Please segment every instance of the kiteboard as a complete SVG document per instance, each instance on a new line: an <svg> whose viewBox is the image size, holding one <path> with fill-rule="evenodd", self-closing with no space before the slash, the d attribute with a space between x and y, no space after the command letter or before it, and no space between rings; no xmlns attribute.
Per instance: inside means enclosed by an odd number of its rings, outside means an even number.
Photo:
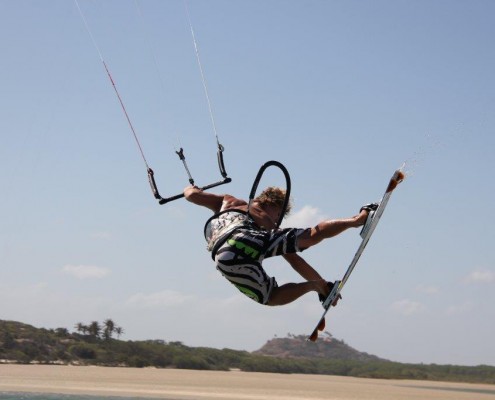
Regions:
<svg viewBox="0 0 495 400"><path fill-rule="evenodd" d="M330 308L337 301L344 286L350 276L362 254L378 223L394 190L403 180L405 176L401 169L397 169L390 180L385 192L370 220L364 226L360 234L362 238L362 240L347 270L342 279L335 282L330 293L323 302L324 311L314 330L307 339L313 342L317 340L319 331L323 331L325 327L325 317Z"/></svg>

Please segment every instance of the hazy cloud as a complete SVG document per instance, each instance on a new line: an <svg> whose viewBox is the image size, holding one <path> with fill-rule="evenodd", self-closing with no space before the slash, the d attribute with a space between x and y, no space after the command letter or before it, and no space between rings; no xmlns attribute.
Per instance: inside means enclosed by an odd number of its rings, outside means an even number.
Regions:
<svg viewBox="0 0 495 400"><path fill-rule="evenodd" d="M163 290L163 291L152 293L146 294L142 293L138 293L132 296L127 300L127 304L133 306L146 308L163 307L168 307L175 306L183 304L193 297L192 296L183 294L179 292L170 290Z"/></svg>
<svg viewBox="0 0 495 400"><path fill-rule="evenodd" d="M421 284L416 287L416 291L417 291L424 294L430 294L430 295L439 293L440 291L438 287L433 285L431 285Z"/></svg>
<svg viewBox="0 0 495 400"><path fill-rule="evenodd" d="M110 270L106 268L90 265L64 265L61 271L66 274L70 275L79 279L99 279L103 278L109 274Z"/></svg>
<svg viewBox="0 0 495 400"><path fill-rule="evenodd" d="M423 305L421 303L407 299L403 299L405 300L400 300L395 302L391 305L391 309L395 312L407 316L411 315L416 314L419 312L423 309Z"/></svg>
<svg viewBox="0 0 495 400"><path fill-rule="evenodd" d="M283 224L283 226L290 227L300 227L304 228L307 227L311 227L315 225L320 221L328 218L318 208L307 205L301 209L289 215Z"/></svg>
<svg viewBox="0 0 495 400"><path fill-rule="evenodd" d="M473 305L471 302L464 302L464 303L457 305L453 305L447 308L447 312L446 310L447 315L458 315L467 313L472 311Z"/></svg>
<svg viewBox="0 0 495 400"><path fill-rule="evenodd" d="M107 240L111 238L113 236L108 232L100 231L102 232L95 232L90 235L93 239Z"/></svg>
<svg viewBox="0 0 495 400"><path fill-rule="evenodd" d="M472 272L466 277L464 281L467 283L491 283L495 282L495 272L485 269L479 269Z"/></svg>

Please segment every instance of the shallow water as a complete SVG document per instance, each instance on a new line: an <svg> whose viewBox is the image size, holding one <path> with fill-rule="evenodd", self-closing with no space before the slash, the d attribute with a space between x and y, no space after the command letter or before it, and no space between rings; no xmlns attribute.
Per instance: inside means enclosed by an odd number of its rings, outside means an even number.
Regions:
<svg viewBox="0 0 495 400"><path fill-rule="evenodd" d="M135 397L127 397L105 396L74 395L63 394L39 393L5 392L0 392L0 400L135 400L139 398Z"/></svg>

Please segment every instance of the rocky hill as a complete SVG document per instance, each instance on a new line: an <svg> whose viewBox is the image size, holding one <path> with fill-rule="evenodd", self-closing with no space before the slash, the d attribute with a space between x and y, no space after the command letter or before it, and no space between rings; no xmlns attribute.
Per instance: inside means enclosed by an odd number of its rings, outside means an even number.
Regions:
<svg viewBox="0 0 495 400"><path fill-rule="evenodd" d="M293 335L289 334L287 338L275 338L270 340L261 348L253 353L269 356L287 358L322 358L336 360L347 360L367 362L368 361L387 361L376 356L361 352L347 345L344 341L335 339L329 332L325 332L316 343L308 341L306 336L302 335Z"/></svg>

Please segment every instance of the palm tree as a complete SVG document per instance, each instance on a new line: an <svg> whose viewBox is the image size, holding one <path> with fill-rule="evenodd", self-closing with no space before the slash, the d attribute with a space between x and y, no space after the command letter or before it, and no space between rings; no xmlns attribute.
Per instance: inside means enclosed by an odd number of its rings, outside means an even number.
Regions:
<svg viewBox="0 0 495 400"><path fill-rule="evenodd" d="M114 322L110 319L106 319L103 324L104 324L104 328L103 335L105 339L105 340L109 340L114 332L116 327Z"/></svg>
<svg viewBox="0 0 495 400"><path fill-rule="evenodd" d="M88 327L81 322L80 322L76 324L75 327L77 331L78 332L84 335L88 332Z"/></svg>
<svg viewBox="0 0 495 400"><path fill-rule="evenodd" d="M124 333L124 329L122 327L116 326L114 330L114 331L117 335L118 338L120 338L120 336Z"/></svg>
<svg viewBox="0 0 495 400"><path fill-rule="evenodd" d="M101 327L99 323L96 321L92 321L88 328L88 333L95 338L99 338L100 336L101 331Z"/></svg>

